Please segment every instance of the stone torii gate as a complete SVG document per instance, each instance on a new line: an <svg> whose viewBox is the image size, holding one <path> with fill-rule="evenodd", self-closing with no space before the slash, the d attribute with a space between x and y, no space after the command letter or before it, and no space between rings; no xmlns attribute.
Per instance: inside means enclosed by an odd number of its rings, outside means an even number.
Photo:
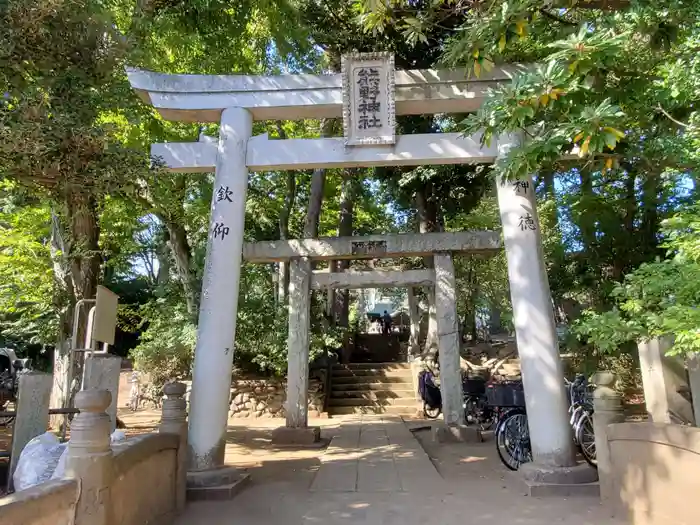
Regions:
<svg viewBox="0 0 700 525"><path fill-rule="evenodd" d="M394 71L392 55L383 53L343 56L343 73L330 75L245 76L237 75L171 75L131 69L127 71L130 83L140 97L155 108L164 118L178 121L219 123L219 138L192 143L153 144L151 155L162 158L169 170L184 172L216 172L193 373L189 434L190 456L189 468L201 477L223 466L243 238L248 171L465 163L492 163L518 140L514 137L501 137L482 148L479 136L464 137L458 133L395 135L395 115L473 112L480 107L490 86L509 81L514 69L496 68L475 82L462 71ZM550 292L543 257L540 229L531 178L497 186L506 252L516 335L523 376L534 462L531 470L538 479L569 479L575 460ZM286 120L343 117L345 136L336 138L271 140L265 135L252 136L253 120ZM302 283L311 279L304 263L296 263L294 281ZM317 241L307 239L294 241L301 246Z"/></svg>
<svg viewBox="0 0 700 525"><path fill-rule="evenodd" d="M274 440L279 442L308 443L318 440L319 430L307 426L310 291L315 289L340 288L434 286L438 326L440 377L445 422L449 425L464 424L459 350L460 346L456 306L456 286L452 253L466 253L492 255L500 248L500 236L492 232L447 232L442 233L385 235L354 237L269 241L243 244L243 259L256 263L291 262L290 271L287 402L287 425L274 433ZM399 271L349 271L341 273L311 270L311 261L349 259L417 257L434 254L434 269Z"/></svg>

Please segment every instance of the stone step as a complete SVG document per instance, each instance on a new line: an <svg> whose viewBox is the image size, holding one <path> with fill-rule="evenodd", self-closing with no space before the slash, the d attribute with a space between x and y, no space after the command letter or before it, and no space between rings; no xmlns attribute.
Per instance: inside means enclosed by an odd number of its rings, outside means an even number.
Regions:
<svg viewBox="0 0 700 525"><path fill-rule="evenodd" d="M391 406L393 405L368 407L366 406L351 406L329 407L329 415L348 415L371 414L388 414L395 415L414 416L419 406L415 403L412 407L404 406Z"/></svg>
<svg viewBox="0 0 700 525"><path fill-rule="evenodd" d="M401 375L397 376L391 376L379 375L373 374L375 375L361 375L332 377L332 386L344 384L367 383L382 383L386 384L407 383L411 383L411 376L405 376Z"/></svg>
<svg viewBox="0 0 700 525"><path fill-rule="evenodd" d="M505 363L501 365L500 370L511 371L518 371L518 373L521 369L521 367L520 363Z"/></svg>
<svg viewBox="0 0 700 525"><path fill-rule="evenodd" d="M417 407L415 398L384 398L377 400L358 398L345 399L332 397L329 401L329 408L349 406L366 407L376 407L380 408L385 406L406 407Z"/></svg>
<svg viewBox="0 0 700 525"><path fill-rule="evenodd" d="M412 366L408 363L373 363L360 363L340 364L336 364L333 366L333 370L354 370L372 368L379 368L395 370L410 370Z"/></svg>
<svg viewBox="0 0 700 525"><path fill-rule="evenodd" d="M334 382L330 385L333 392L340 391L357 391L380 390L390 390L395 392L402 391L409 391L413 392L415 390L412 382L404 382L398 381L394 382L372 381L367 381L368 378L362 378L366 382L350 382L338 383Z"/></svg>
<svg viewBox="0 0 700 525"><path fill-rule="evenodd" d="M378 400L390 398L393 399L415 399L415 394L412 389L388 390L371 390L367 391L363 390L334 390L331 395L331 399L359 399Z"/></svg>
<svg viewBox="0 0 700 525"><path fill-rule="evenodd" d="M403 369L393 370L395 369L373 368L364 368L362 369L334 369L332 372L333 379L347 377L377 376L386 377L405 377L409 379L412 378L412 371Z"/></svg>

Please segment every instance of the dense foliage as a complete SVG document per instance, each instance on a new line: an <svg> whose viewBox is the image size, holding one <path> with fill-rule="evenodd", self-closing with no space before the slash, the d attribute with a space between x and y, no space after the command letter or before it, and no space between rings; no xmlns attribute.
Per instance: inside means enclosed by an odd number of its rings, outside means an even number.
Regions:
<svg viewBox="0 0 700 525"><path fill-rule="evenodd" d="M0 9L0 339L19 346L34 343L47 350L68 334L73 305L103 283L121 296L117 351L131 356L157 382L189 374L194 346L212 186L210 175L165 173L150 161L149 144L171 140L193 141L202 133L215 137L218 126L166 122L131 92L124 70L126 64L167 72L262 74L337 71L342 52L392 50L399 68L466 67L469 74L486 80L498 68L513 75L514 81L494 87L480 111L468 116L417 116L398 119L401 133L485 130L485 142L511 132L523 140L493 167L457 166L257 173L250 176L245 235L247 240L400 232L500 228L492 179L535 174L549 278L559 324L574 325L583 352L616 355L638 337L675 333L677 352L697 351L698 206L697 201L700 4L689 0L633 0L621 2L506 0L499 2L463 0L303 0L189 1L7 0ZM235 354L236 365L246 370L282 375L286 368L286 282L289 270L279 265L243 265ZM478 337L476 317L490 316L508 328L510 305L504 254L491 259L463 258L457 261L460 315L466 336ZM314 296L312 357L337 349L358 320L358 296L340 291L332 297ZM257 122L255 131L278 139L340 134L339 122L329 121ZM431 266L431 259L399 261L403 267Z"/></svg>
<svg viewBox="0 0 700 525"><path fill-rule="evenodd" d="M578 334L604 351L617 351L623 342L645 336L675 332L677 352L694 350L694 297L683 276L694 269L687 245L680 247L681 231L692 238L692 223L697 217L697 207L690 206L697 197L698 87L697 51L700 15L697 2L679 0L618 2L507 0L500 2L467 2L447 0L432 2L356 0L353 6L367 33L379 34L399 26L408 41L431 44L431 31L457 16L461 19L444 48L442 61L449 66L465 66L474 77L487 78L496 67L513 73L514 81L493 89L481 110L462 121L461 128L468 133L483 129L486 142L508 132L521 136L520 146L510 150L495 166L495 175L512 179L536 172L542 196L554 205L544 204L541 211L552 220L554 228L546 238L550 283L561 313L571 322L587 307L591 309L579 325ZM666 249L671 251L669 260L654 262ZM621 310L607 310L618 303Z"/></svg>

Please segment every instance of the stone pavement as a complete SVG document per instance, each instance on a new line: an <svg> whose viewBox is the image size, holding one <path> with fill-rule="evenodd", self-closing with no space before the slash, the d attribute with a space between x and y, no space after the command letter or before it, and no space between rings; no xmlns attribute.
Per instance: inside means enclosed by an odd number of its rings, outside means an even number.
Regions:
<svg viewBox="0 0 700 525"><path fill-rule="evenodd" d="M311 492L358 492L362 493L385 492L419 492L429 490L444 482L427 455L400 418L366 418L345 424L336 430L330 445L321 459L321 465L310 488Z"/></svg>
<svg viewBox="0 0 700 525"><path fill-rule="evenodd" d="M415 432L415 436L400 419L363 417L359 419L335 420L322 429L324 436L333 438L327 451L306 452L286 457L263 444L250 452L260 456L249 469L253 482L232 501L191 503L174 525L414 525L432 523L439 525L491 525L505 523L512 525L621 525L604 514L595 498L532 498L525 496L517 476L505 470L498 460L493 441L477 444L436 444L431 441L430 432ZM250 429L249 447L265 442L268 431L258 426ZM245 459L237 454L228 460L243 467ZM231 445L240 449L241 443L238 436ZM235 437L245 429L236 427ZM280 422L269 421L269 428Z"/></svg>

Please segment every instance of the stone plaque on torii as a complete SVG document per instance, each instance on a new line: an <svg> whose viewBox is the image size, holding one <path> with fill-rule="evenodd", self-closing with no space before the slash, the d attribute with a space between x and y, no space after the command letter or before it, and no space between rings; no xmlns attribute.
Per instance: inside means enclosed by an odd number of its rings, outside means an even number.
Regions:
<svg viewBox="0 0 700 525"><path fill-rule="evenodd" d="M343 106L343 127L346 146L379 145L384 144L391 145L395 143L395 99L394 56L390 53L360 53L341 56L341 65Z"/></svg>

